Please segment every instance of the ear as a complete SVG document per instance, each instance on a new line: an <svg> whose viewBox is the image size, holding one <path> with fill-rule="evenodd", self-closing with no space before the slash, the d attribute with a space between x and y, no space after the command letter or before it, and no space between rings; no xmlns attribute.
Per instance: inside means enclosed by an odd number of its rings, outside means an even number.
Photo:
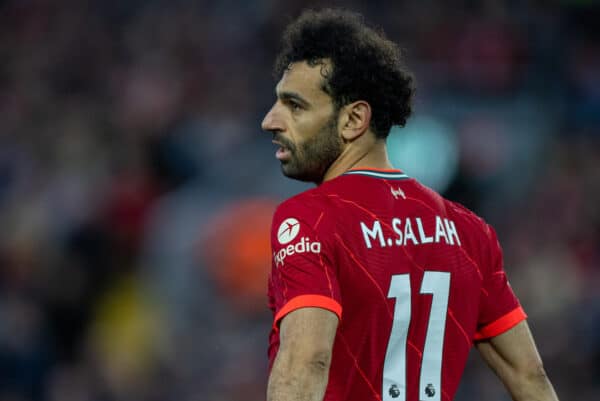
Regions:
<svg viewBox="0 0 600 401"><path fill-rule="evenodd" d="M368 102L360 100L344 106L343 110L340 116L342 120L339 125L341 128L341 135L344 140L350 142L356 139L366 132L369 129L371 117L371 108Z"/></svg>

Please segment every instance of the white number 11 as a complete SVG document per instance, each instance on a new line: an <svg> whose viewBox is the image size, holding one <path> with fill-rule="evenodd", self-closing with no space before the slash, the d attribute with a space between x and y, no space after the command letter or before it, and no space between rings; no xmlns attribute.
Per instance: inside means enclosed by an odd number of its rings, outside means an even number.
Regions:
<svg viewBox="0 0 600 401"><path fill-rule="evenodd" d="M423 353L419 385L419 401L441 401L441 367L444 335L448 303L450 283L450 273L425 271L419 294L432 294L432 303ZM406 355L408 331L411 318L411 292L409 274L393 275L387 297L396 299L394 318L384 362L382 396L382 401L406 401Z"/></svg>

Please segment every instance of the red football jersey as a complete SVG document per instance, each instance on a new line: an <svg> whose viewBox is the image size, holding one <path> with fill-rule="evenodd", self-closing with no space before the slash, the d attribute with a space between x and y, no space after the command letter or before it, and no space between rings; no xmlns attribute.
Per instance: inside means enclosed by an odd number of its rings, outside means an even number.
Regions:
<svg viewBox="0 0 600 401"><path fill-rule="evenodd" d="M325 396L327 401L370 400L402 401L407 400L453 400L473 341L499 335L527 317L509 285L503 269L502 253L494 230L481 219L463 207L451 202L397 170L354 169L315 188L302 193L282 203L274 215L271 238L273 251L272 271L269 280L269 305L275 315L270 338L269 355L271 368L279 347L278 324L287 313L302 307L323 307L338 315L340 321L334 344L328 385Z"/></svg>

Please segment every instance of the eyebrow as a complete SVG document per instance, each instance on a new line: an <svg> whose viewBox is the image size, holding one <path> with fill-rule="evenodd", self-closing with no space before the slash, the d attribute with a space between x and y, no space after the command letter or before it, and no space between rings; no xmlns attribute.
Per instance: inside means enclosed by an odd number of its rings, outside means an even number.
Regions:
<svg viewBox="0 0 600 401"><path fill-rule="evenodd" d="M301 104L304 108L310 106L310 103L302 97L302 96L295 92L289 91L284 91L277 93L277 97L282 100L294 100Z"/></svg>

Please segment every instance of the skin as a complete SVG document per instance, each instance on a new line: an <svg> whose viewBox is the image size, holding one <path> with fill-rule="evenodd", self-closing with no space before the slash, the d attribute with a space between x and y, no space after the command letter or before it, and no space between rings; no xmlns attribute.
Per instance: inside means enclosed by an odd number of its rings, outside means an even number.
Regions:
<svg viewBox="0 0 600 401"><path fill-rule="evenodd" d="M353 168L393 169L387 155L385 140L377 139L370 128L371 108L366 101L357 101L344 106L336 112L332 99L323 89L324 78L332 67L326 60L322 63L312 66L304 62L293 63L283 75L276 88L277 100L262 122L262 129L273 134L273 142L283 148L280 157L283 173L291 178L320 183L334 178ZM339 321L333 312L318 308L302 308L289 313L283 318L280 325L280 347L270 374L267 392L267 401L321 401L326 390L334 340ZM556 401L557 397L546 375L540 358L526 322L522 322L499 336L475 344L483 358L504 384L515 401Z"/></svg>
<svg viewBox="0 0 600 401"><path fill-rule="evenodd" d="M482 357L503 383L514 400L525 401L559 400L551 383L547 376L541 359L527 323L523 321L508 331L485 341L478 342L474 345Z"/></svg>
<svg viewBox="0 0 600 401"><path fill-rule="evenodd" d="M324 309L314 308L302 308L294 311L284 317L280 325L280 347L270 374L267 390L267 401L319 401L323 400L328 380L332 349L339 320L335 314Z"/></svg>

